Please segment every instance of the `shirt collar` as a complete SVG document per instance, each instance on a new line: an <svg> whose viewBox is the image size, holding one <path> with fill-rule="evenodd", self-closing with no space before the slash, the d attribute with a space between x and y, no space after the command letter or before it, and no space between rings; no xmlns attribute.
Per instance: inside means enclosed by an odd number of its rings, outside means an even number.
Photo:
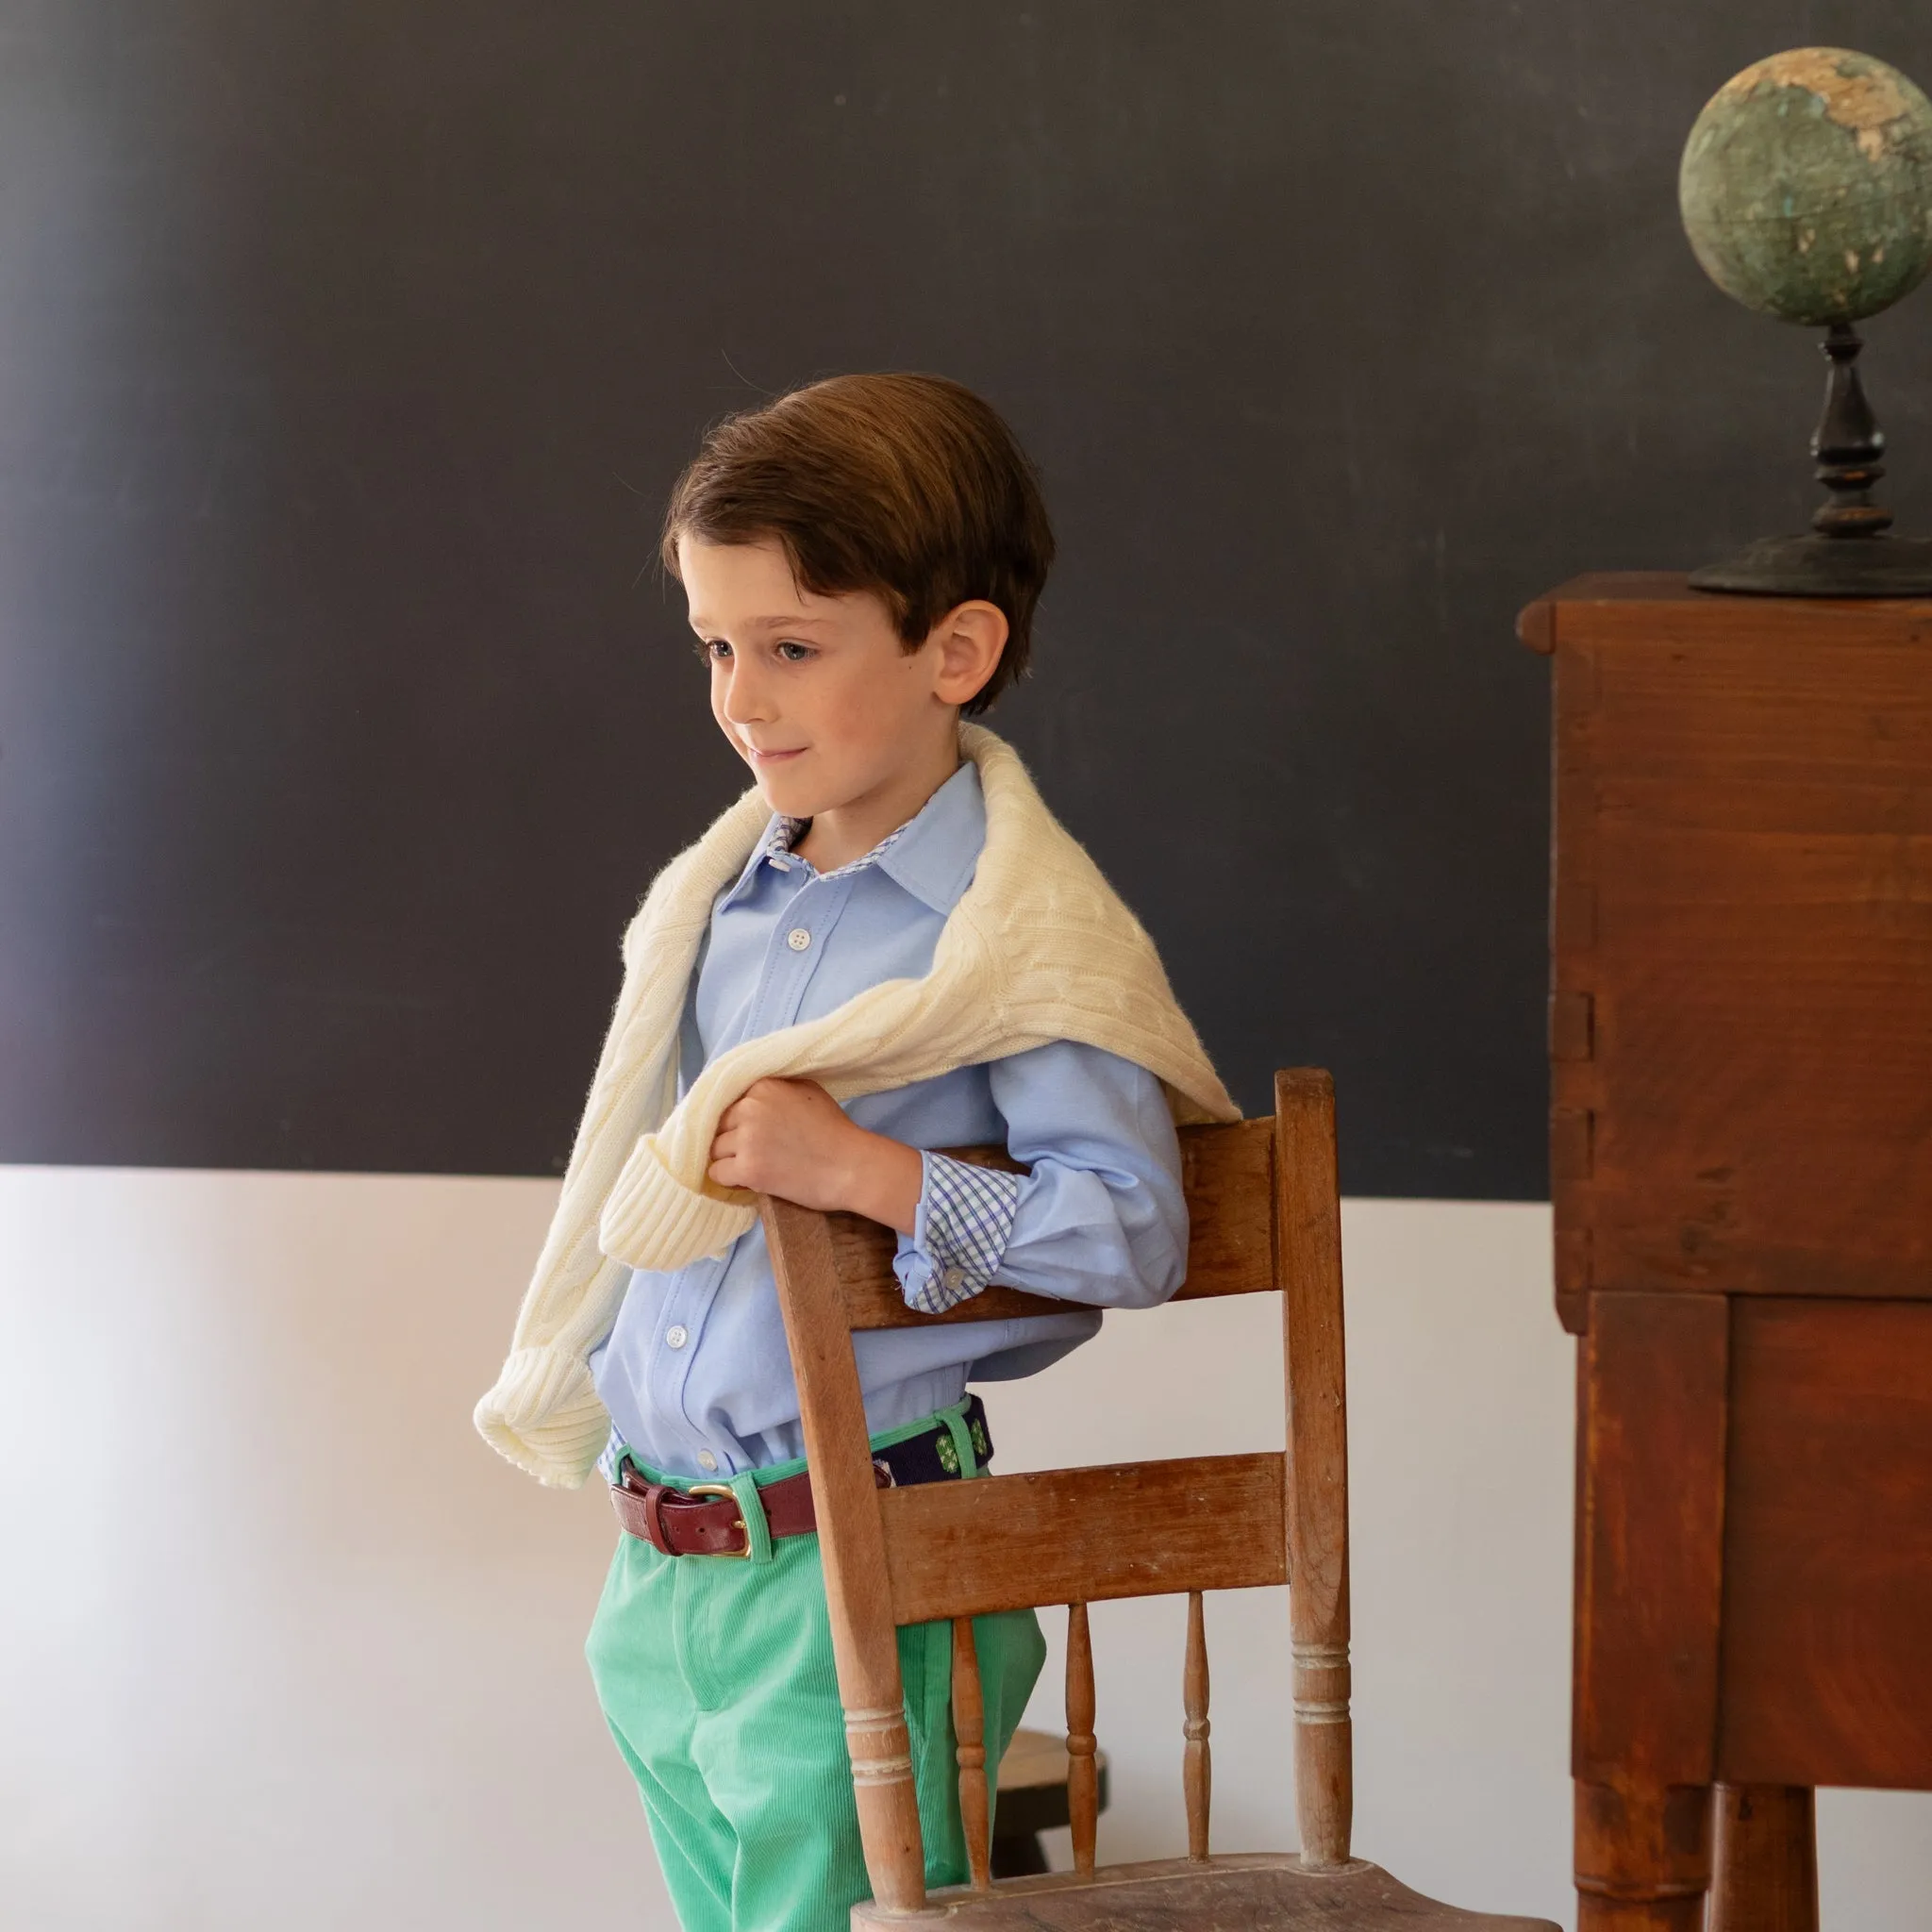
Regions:
<svg viewBox="0 0 1932 1932"><path fill-rule="evenodd" d="M977 766L964 758L959 768L939 788L917 815L876 853L879 867L908 892L942 915L949 913L969 886L986 839L986 810Z"/></svg>
<svg viewBox="0 0 1932 1932"><path fill-rule="evenodd" d="M908 893L942 915L950 912L970 882L985 840L985 804L976 766L967 759L930 797L920 812L862 857L822 876L832 877L875 865ZM765 862L800 864L788 857L806 822L774 814L724 902L726 906L741 896Z"/></svg>

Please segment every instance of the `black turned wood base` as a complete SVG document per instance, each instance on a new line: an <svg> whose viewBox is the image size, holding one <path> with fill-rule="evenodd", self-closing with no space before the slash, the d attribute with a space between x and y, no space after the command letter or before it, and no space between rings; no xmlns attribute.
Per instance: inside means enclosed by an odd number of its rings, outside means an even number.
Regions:
<svg viewBox="0 0 1932 1932"><path fill-rule="evenodd" d="M1833 598L1904 598L1932 596L1932 540L1896 538L1885 535L1851 538L1807 535L1758 540L1728 558L1690 573L1689 582L1693 589L1716 591Z"/></svg>
<svg viewBox="0 0 1932 1932"><path fill-rule="evenodd" d="M1730 558L1690 574L1690 585L1703 591L1835 598L1916 597L1932 595L1932 541L1894 539L1886 533L1892 522L1890 511L1873 500L1872 490L1884 475L1885 439L1862 388L1856 362L1863 341L1849 323L1832 325L1820 347L1829 366L1823 415L1810 445L1818 481L1828 493L1812 516L1814 534L1760 540Z"/></svg>

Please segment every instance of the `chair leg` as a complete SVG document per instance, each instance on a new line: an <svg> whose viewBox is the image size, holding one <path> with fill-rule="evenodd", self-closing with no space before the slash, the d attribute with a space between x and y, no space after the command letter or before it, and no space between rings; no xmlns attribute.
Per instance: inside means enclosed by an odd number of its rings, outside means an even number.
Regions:
<svg viewBox="0 0 1932 1932"><path fill-rule="evenodd" d="M1818 1932L1819 1918L1814 1792L1807 1787L1720 1784L1714 1793L1714 1871L1709 1932Z"/></svg>

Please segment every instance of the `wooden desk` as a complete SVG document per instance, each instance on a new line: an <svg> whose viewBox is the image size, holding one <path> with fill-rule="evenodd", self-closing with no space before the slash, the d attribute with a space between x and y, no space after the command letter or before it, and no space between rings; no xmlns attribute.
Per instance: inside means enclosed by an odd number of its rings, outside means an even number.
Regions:
<svg viewBox="0 0 1932 1932"><path fill-rule="evenodd" d="M1932 602L1832 603L1694 593L1675 575L1579 577L1524 610L1519 634L1555 659L1555 735L1551 1142L1558 1310L1580 1345L1574 1753L1580 1925L1589 1932L1697 1932L1717 1848L1713 1926L1723 1932L1800 1932L1816 1922L1809 1788L1820 1784L1932 1788Z"/></svg>

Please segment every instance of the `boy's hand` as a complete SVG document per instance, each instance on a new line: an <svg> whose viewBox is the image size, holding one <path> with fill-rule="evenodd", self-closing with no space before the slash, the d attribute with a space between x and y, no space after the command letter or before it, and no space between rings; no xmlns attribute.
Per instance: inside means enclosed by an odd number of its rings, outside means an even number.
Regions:
<svg viewBox="0 0 1932 1932"><path fill-rule="evenodd" d="M853 1211L911 1234L923 1184L923 1165L918 1150L855 1125L821 1085L812 1080L769 1077L757 1081L723 1115L710 1150L708 1176L718 1184L770 1193L811 1209Z"/></svg>

